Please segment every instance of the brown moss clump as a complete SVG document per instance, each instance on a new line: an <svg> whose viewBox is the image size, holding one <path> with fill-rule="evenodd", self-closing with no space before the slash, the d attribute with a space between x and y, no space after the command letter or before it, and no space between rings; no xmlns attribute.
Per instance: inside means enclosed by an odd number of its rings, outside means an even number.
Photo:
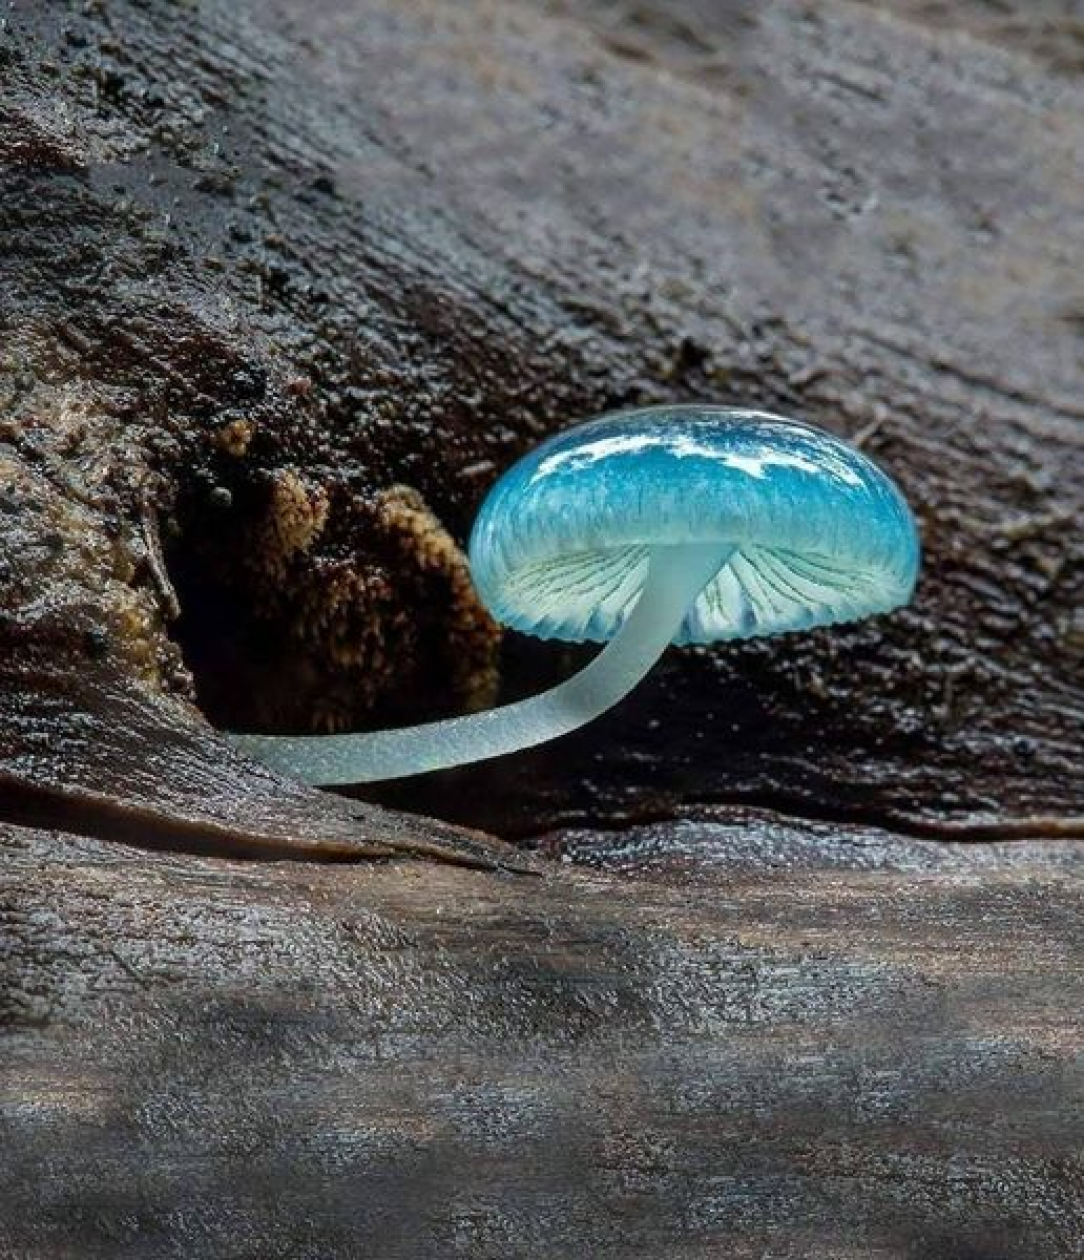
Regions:
<svg viewBox="0 0 1084 1260"><path fill-rule="evenodd" d="M223 681L242 708L236 718L256 729L332 731L427 718L491 705L497 691L500 630L477 600L465 554L415 489L400 484L369 495L332 483L328 489L292 468L273 473L263 511L243 542L241 560L257 641L234 660L235 675Z"/></svg>
<svg viewBox="0 0 1084 1260"><path fill-rule="evenodd" d="M448 636L447 649L451 689L463 708L474 711L494 703L498 685L497 653L502 632L480 602L472 581L466 556L415 489L397 484L377 497L383 524L400 543L422 575L431 579L446 591Z"/></svg>
<svg viewBox="0 0 1084 1260"><path fill-rule="evenodd" d="M278 470L272 478L270 501L261 532L262 536L254 558L270 579L277 580L283 578L298 556L308 552L327 524L329 508L328 494L321 488L310 484L292 469Z"/></svg>
<svg viewBox="0 0 1084 1260"><path fill-rule="evenodd" d="M378 706L394 683L398 665L409 673L410 657L397 662L396 643L407 639L408 620L386 575L344 559L317 563L313 580L302 587L291 625L292 635L309 660L308 671L313 683L306 724L316 731L337 731L351 728Z"/></svg>

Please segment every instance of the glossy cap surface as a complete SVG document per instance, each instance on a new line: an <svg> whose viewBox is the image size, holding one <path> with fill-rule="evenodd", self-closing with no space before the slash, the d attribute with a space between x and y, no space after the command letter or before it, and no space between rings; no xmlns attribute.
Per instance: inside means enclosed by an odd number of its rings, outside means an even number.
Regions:
<svg viewBox="0 0 1084 1260"><path fill-rule="evenodd" d="M733 555L692 606L675 642L699 642L773 634L881 614L909 601L917 578L920 550L913 514L893 481L857 449L823 430L767 413L710 406L664 406L614 413L556 435L521 459L495 484L479 512L470 543L471 568L480 596L498 621L539 637L604 641L614 636L638 598L651 550L662 545L715 541L735 547Z"/></svg>

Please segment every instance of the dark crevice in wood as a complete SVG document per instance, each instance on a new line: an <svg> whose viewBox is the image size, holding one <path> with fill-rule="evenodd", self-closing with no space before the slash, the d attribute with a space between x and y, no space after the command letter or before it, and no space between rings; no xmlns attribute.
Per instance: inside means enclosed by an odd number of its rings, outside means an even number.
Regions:
<svg viewBox="0 0 1084 1260"><path fill-rule="evenodd" d="M320 863L351 863L386 860L429 859L471 869L536 875L535 869L511 852L506 859L461 852L420 837L401 847L368 841L362 850L357 844L324 839L318 845L302 846L280 835L266 834L242 826L156 812L121 799L98 796L86 791L69 792L0 776L0 824L40 827L151 851L234 859Z"/></svg>
<svg viewBox="0 0 1084 1260"><path fill-rule="evenodd" d="M599 833L618 833L631 826L666 823L695 816L698 809L752 808L766 810L784 824L831 823L847 829L872 828L901 838L975 842L1084 840L1084 816L1060 815L996 818L921 818L887 811L856 808L831 809L824 804L787 796L782 793L747 793L682 799L680 811L629 808L601 816L585 811L572 811L547 818L545 827L537 830L527 827L502 833L504 839L528 846L539 837L564 828L582 828Z"/></svg>

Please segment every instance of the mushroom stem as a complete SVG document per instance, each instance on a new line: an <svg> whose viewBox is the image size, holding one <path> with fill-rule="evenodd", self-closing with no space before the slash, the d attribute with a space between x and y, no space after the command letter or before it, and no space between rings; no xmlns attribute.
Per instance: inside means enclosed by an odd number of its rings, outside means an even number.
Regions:
<svg viewBox="0 0 1084 1260"><path fill-rule="evenodd" d="M546 742L577 729L619 702L645 676L677 634L693 601L729 559L734 547L714 542L661 546L652 552L642 592L624 625L599 655L573 677L534 697L479 713L407 728L339 735L286 737L235 734L230 737L236 746L266 765L316 785L341 785L394 779L488 759Z"/></svg>

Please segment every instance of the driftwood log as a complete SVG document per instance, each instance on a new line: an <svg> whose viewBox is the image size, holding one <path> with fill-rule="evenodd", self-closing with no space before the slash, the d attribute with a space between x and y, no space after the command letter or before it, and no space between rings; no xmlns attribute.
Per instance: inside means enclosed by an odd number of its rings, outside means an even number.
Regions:
<svg viewBox="0 0 1084 1260"><path fill-rule="evenodd" d="M702 1L203 0L15 0L0 11L0 1256L690 1256L1076 1257L1084 1214L1081 1107L1082 547L1084 56L1073 5ZM473 599L460 550L480 495L521 449L573 419L620 403L701 397L795 412L860 441L899 478L921 519L927 564L915 607L876 623L760 644L679 653L614 716L553 748L355 799L304 790L230 753L215 727L318 731L418 719L525 693L568 671L576 653L499 638Z"/></svg>

